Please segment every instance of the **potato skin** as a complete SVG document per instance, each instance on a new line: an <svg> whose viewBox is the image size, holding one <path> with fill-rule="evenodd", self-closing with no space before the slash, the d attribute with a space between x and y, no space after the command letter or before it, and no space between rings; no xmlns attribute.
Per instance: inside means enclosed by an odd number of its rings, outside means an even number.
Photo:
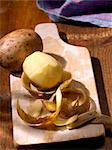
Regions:
<svg viewBox="0 0 112 150"><path fill-rule="evenodd" d="M35 51L38 51L36 50L42 51L42 41L39 35L31 29L18 29L6 35L2 38L0 40L0 65L6 68L12 72L17 72L22 70L22 64L26 57Z"/></svg>

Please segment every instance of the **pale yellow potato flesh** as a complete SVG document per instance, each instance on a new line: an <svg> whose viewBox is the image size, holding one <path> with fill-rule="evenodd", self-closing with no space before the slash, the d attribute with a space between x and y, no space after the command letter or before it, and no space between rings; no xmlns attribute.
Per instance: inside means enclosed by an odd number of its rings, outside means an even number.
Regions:
<svg viewBox="0 0 112 150"><path fill-rule="evenodd" d="M43 89L49 89L54 87L59 83L62 81L63 71L63 69L61 65L56 59L49 55L45 53L41 52L34 52L34 53L27 57L24 62L23 65L23 70L24 72L27 76L32 82L33 83L38 86L42 88Z"/></svg>

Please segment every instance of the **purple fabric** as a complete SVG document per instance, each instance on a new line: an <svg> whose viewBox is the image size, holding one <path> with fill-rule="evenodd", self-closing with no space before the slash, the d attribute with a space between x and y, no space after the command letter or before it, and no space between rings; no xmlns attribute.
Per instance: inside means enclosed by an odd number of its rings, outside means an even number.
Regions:
<svg viewBox="0 0 112 150"><path fill-rule="evenodd" d="M76 21L87 22L97 25L101 27L111 27L112 29L112 0L37 0L37 4L39 8L46 12L52 20L57 21L61 21L59 20L64 19Z"/></svg>

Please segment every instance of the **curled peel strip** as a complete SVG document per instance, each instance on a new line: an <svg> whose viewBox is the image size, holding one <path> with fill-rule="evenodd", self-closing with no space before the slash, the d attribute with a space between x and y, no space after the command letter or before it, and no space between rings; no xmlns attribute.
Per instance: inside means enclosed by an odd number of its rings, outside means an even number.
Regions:
<svg viewBox="0 0 112 150"><path fill-rule="evenodd" d="M50 124L54 124L56 126L65 126L70 129L74 128L76 127L75 123L79 125L76 126L83 124L85 122L86 122L91 119L91 116L92 115L86 115L86 117L85 116L85 114L83 117L84 112L91 114L92 113L93 117L92 118L95 117L94 113L91 112L96 112L88 109L90 108L85 106L88 104L90 104L90 99L88 94L83 90L79 88L73 89L68 87L70 84L72 80L71 79L64 82L60 86L56 91L51 97L48 101L48 103L45 103L43 99L43 107L45 106L48 111L51 112L48 105L51 103L51 105L55 105L55 108L53 112L48 115L44 116L39 115L37 118L32 116L24 111L21 107L18 100L17 101L17 110L18 114L22 120L30 126L43 127L44 127ZM76 106L72 108L78 107L76 108L80 110L79 112L81 113L77 114L73 109L74 112L73 115L66 119L65 118L59 119L60 118L60 114L62 107L63 97L63 93L65 93L68 92L78 93L82 94L83 98L80 99L80 98L75 99L75 101L79 101L79 105L74 105ZM22 81L23 79L24 86L28 91L33 92L30 87L30 83L27 79L24 73L22 76ZM80 118L86 118L85 120L81 119ZM72 102L71 105L73 105L74 104ZM87 105L89 106L91 105Z"/></svg>
<svg viewBox="0 0 112 150"><path fill-rule="evenodd" d="M61 108L62 95L59 87L56 92L56 111L50 115L49 116L34 118L36 117L33 117L27 113L21 108L18 99L17 102L17 110L18 114L22 120L26 122L30 125L33 126L33 125L36 126L43 126L53 122L55 120L59 113Z"/></svg>
<svg viewBox="0 0 112 150"><path fill-rule="evenodd" d="M28 90L31 95L37 98L45 98L46 96L46 98L51 96L51 93L52 95L55 91L54 90L52 91L46 92L48 91L43 92L45 91L39 91L36 87L34 91L31 87L32 84L29 79L23 71L21 78L22 83L24 88ZM33 86L34 86L34 85L33 84Z"/></svg>

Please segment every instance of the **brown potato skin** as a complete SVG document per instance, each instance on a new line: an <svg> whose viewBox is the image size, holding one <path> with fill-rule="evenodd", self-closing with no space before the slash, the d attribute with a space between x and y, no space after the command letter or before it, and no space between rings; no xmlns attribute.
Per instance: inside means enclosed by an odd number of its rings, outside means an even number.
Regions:
<svg viewBox="0 0 112 150"><path fill-rule="evenodd" d="M39 35L31 29L18 29L6 35L2 38L0 40L0 65L12 72L17 72L22 70L22 65L25 58L32 53L37 50L42 51L43 46L42 45L42 41Z"/></svg>

